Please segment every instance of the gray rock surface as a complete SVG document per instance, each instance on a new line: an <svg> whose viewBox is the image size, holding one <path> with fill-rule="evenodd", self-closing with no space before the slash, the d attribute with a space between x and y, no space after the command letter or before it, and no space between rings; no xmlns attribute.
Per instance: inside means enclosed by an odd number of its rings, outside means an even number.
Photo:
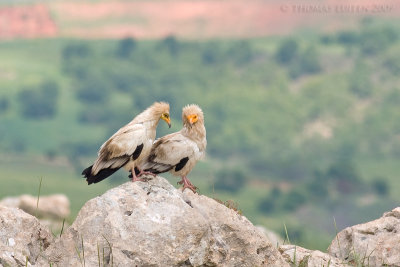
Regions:
<svg viewBox="0 0 400 267"><path fill-rule="evenodd" d="M43 262L50 262L57 266L80 266L84 261L86 266L139 266L289 266L277 250L258 229L251 224L245 217L207 197L195 194L188 190L183 193L172 186L163 178L157 177L147 182L129 182L108 191L104 194L87 202L80 211L75 221L67 231L46 250L46 258Z"/></svg>
<svg viewBox="0 0 400 267"><path fill-rule="evenodd" d="M344 261L317 250L309 250L298 246L292 245L283 245L279 247L279 251L286 260L289 263L293 266L321 267L323 266L338 267L343 267L352 266L347 264Z"/></svg>
<svg viewBox="0 0 400 267"><path fill-rule="evenodd" d="M31 266L36 264L47 247L49 246L53 239L51 234L48 229L40 224L38 220L34 217L17 208L12 208L0 206L0 266ZM41 264L35 266L43 266Z"/></svg>
<svg viewBox="0 0 400 267"><path fill-rule="evenodd" d="M9 197L5 198L0 201L0 205L11 207L19 208L32 215L36 216L40 218L44 218L54 220L62 220L70 215L70 204L69 200L65 195L61 194L53 194L55 195L44 196L40 196L39 200L39 204L37 208L37 197L29 195L23 195L16 197Z"/></svg>
<svg viewBox="0 0 400 267"><path fill-rule="evenodd" d="M382 217L376 220L346 228L337 235L331 244L328 250L331 255L345 260L351 263L362 263L367 266L400 266L400 206L390 212L385 213Z"/></svg>

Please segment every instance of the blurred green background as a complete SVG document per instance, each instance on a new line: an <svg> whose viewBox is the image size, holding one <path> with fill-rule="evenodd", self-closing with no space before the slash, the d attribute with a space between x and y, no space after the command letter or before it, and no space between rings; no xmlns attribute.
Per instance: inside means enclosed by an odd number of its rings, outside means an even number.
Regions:
<svg viewBox="0 0 400 267"><path fill-rule="evenodd" d="M190 177L202 194L223 200L234 200L242 212L255 224L260 224L285 236L284 229L286 224L291 242L312 249L326 250L336 232L334 219L338 229L377 218L383 213L399 205L400 171L400 35L399 20L382 18L375 16L354 18L353 26L329 30L307 27L283 35L271 34L219 36L186 39L184 35L165 34L155 38L118 37L83 38L67 34L68 23L58 20L57 14L50 14L61 30L53 36L8 36L0 40L0 197L29 193L37 195L40 177L44 178L40 194L64 193L71 199L72 208L71 222L86 201L127 180L127 172L120 171L104 182L88 186L79 173L95 159L98 148L114 132L155 101L167 101L171 104L172 130L161 122L158 128L158 137L181 128L180 109L188 103L197 103L204 109L208 142L207 159L198 164ZM23 1L20 5L36 5L35 1ZM178 179L166 175L174 186ZM6 0L3 7L10 5ZM109 22L101 20L102 25Z"/></svg>

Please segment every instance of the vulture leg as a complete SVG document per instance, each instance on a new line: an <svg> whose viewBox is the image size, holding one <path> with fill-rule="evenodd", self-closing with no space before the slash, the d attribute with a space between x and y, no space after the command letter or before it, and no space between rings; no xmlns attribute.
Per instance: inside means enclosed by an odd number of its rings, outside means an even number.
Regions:
<svg viewBox="0 0 400 267"><path fill-rule="evenodd" d="M197 187L193 185L190 181L186 176L181 176L182 180L177 183L183 185L183 190L181 191L183 191L187 188L188 188L194 192L195 193L196 193Z"/></svg>
<svg viewBox="0 0 400 267"><path fill-rule="evenodd" d="M135 168L133 167L131 171L132 175L131 173L132 177L132 182L140 181L144 181L144 180L137 177L135 172Z"/></svg>

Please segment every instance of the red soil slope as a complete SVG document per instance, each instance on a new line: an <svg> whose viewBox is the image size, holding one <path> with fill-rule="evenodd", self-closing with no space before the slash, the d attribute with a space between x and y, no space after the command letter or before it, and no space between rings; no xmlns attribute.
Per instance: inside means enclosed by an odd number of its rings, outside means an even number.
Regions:
<svg viewBox="0 0 400 267"><path fill-rule="evenodd" d="M354 0L350 1L338 0L293 0L277 1L255 0L200 0L196 1L182 0L150 0L122 1L110 0L98 2L74 1L61 1L49 2L45 5L36 5L28 7L12 7L0 8L0 38L27 37L45 37L52 36L94 38L119 38L127 36L133 36L137 38L159 38L171 34L184 38L199 38L231 37L236 38L264 36L274 34L287 34L305 27L321 30L333 30L355 26L360 17L366 16L400 18L400 2L396 0ZM54 15L55 21L51 21L50 11Z"/></svg>
<svg viewBox="0 0 400 267"><path fill-rule="evenodd" d="M57 32L57 28L50 16L48 7L42 4L26 6L0 7L0 39L23 38L50 37L56 36Z"/></svg>

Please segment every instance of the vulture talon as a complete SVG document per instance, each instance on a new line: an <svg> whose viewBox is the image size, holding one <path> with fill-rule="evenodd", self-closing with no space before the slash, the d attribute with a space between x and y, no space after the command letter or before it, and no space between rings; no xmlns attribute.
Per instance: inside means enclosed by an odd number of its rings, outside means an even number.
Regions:
<svg viewBox="0 0 400 267"><path fill-rule="evenodd" d="M141 170L137 176L138 177L140 177L144 175L149 175L153 177L153 178L157 176L157 174L155 174L149 171L146 171L142 170L142 172Z"/></svg>

